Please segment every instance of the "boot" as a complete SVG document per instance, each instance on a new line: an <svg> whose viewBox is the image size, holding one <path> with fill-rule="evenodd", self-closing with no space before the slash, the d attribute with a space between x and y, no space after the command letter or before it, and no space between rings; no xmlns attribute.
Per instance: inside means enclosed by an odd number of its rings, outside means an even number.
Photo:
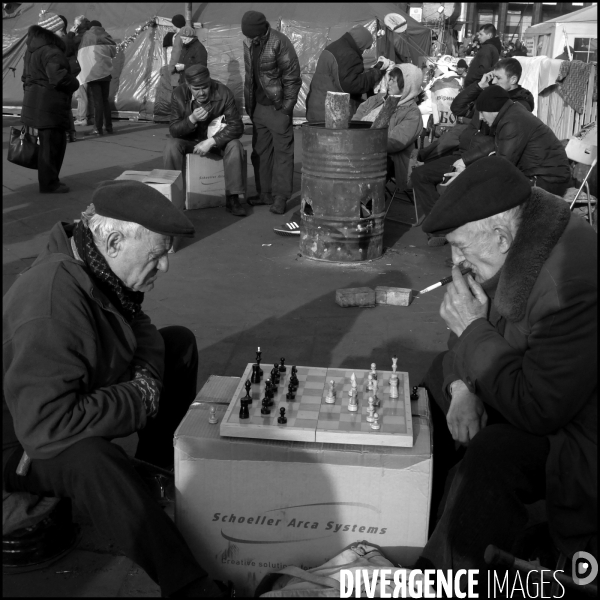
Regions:
<svg viewBox="0 0 600 600"><path fill-rule="evenodd" d="M270 209L269 209L271 213L278 214L284 214L286 209L286 199L280 196L274 196L274 202Z"/></svg>
<svg viewBox="0 0 600 600"><path fill-rule="evenodd" d="M262 192L261 193L248 197L247 201L250 206L261 205L270 205L274 202L271 192Z"/></svg>
<svg viewBox="0 0 600 600"><path fill-rule="evenodd" d="M231 213L235 216L246 216L246 212L239 202L239 198L238 194L233 194L226 196L226 211Z"/></svg>

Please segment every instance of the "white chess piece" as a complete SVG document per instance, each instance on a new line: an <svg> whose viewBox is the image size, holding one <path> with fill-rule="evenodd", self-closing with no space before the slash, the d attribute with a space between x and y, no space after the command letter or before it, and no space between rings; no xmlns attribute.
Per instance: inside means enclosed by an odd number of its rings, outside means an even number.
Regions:
<svg viewBox="0 0 600 600"><path fill-rule="evenodd" d="M373 416L375 410L374 405L374 401L373 397L369 397L368 402L368 406L367 410L368 414L367 413L366 421L370 423L374 421Z"/></svg>
<svg viewBox="0 0 600 600"><path fill-rule="evenodd" d="M355 373L353 372L350 379L351 381L351 388L349 391L349 397L352 398L353 396L357 396L357 383Z"/></svg>
<svg viewBox="0 0 600 600"><path fill-rule="evenodd" d="M382 426L378 423L378 419L379 417L378 413L373 413L372 418L373 416L373 421L370 425L371 429L375 430L379 430L381 427Z"/></svg>
<svg viewBox="0 0 600 600"><path fill-rule="evenodd" d="M394 381L394 374L390 379L390 398L393 399L397 399L399 396L398 385L399 381L397 375Z"/></svg>
<svg viewBox="0 0 600 600"><path fill-rule="evenodd" d="M352 412L357 412L358 410L358 399L356 395L353 395L350 399L348 407L348 410Z"/></svg>
<svg viewBox="0 0 600 600"><path fill-rule="evenodd" d="M397 356L394 355L392 358L392 370L395 374L397 370L397 363L398 359Z"/></svg>
<svg viewBox="0 0 600 600"><path fill-rule="evenodd" d="M334 404L335 402L336 397L335 384L334 380L330 380L330 387L327 395L325 399L325 402L329 404Z"/></svg>
<svg viewBox="0 0 600 600"><path fill-rule="evenodd" d="M374 406L379 408L380 404L380 400L377 395L378 391L379 383L377 379L373 379L372 384L372 394L374 401Z"/></svg>
<svg viewBox="0 0 600 600"><path fill-rule="evenodd" d="M216 409L213 405L210 409L210 414L208 422L211 424L216 424L218 423L218 419L216 416Z"/></svg>

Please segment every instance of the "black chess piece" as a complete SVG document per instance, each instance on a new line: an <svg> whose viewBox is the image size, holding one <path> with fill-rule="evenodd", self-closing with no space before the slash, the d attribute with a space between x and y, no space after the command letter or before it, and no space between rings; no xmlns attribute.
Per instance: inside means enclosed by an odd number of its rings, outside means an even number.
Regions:
<svg viewBox="0 0 600 600"><path fill-rule="evenodd" d="M285 359L283 356L280 360L279 372L286 372Z"/></svg>
<svg viewBox="0 0 600 600"><path fill-rule="evenodd" d="M254 364L252 367L251 383L255 384L259 384L260 383L260 379L259 368L257 364Z"/></svg>
<svg viewBox="0 0 600 600"><path fill-rule="evenodd" d="M270 411L268 403L269 398L265 397L262 402L261 414L264 415L269 415L271 411Z"/></svg>
<svg viewBox="0 0 600 600"><path fill-rule="evenodd" d="M290 379L290 385L295 389L293 390L297 390L299 382L299 381L295 374L293 374Z"/></svg>
<svg viewBox="0 0 600 600"><path fill-rule="evenodd" d="M286 394L286 398L287 400L291 400L295 399L295 389L291 383L290 383L288 387L288 393Z"/></svg>
<svg viewBox="0 0 600 600"><path fill-rule="evenodd" d="M270 373L271 377L271 379L275 384L279 383L280 376L279 375L279 370L277 364L278 363L275 363Z"/></svg>
<svg viewBox="0 0 600 600"><path fill-rule="evenodd" d="M296 366L292 366L291 373L292 376L295 376L297 374L297 370Z"/></svg>
<svg viewBox="0 0 600 600"><path fill-rule="evenodd" d="M412 389L412 394L411 392L410 399L411 401L415 401L419 399L418 386L414 386Z"/></svg>
<svg viewBox="0 0 600 600"><path fill-rule="evenodd" d="M248 419L249 417L248 400L242 397L241 401L241 405L239 413L239 418L242 419Z"/></svg>
<svg viewBox="0 0 600 600"><path fill-rule="evenodd" d="M246 380L245 387L246 391L246 395L243 399L248 401L248 403L252 403L252 397L250 392L251 388L251 384L250 380Z"/></svg>
<svg viewBox="0 0 600 600"><path fill-rule="evenodd" d="M261 358L262 352L259 350L257 350L256 355L256 361L258 368L258 372L261 379L263 375L264 374L262 369L260 368Z"/></svg>
<svg viewBox="0 0 600 600"><path fill-rule="evenodd" d="M269 380L267 380L265 388L265 398L267 399L268 405L269 406L273 405L273 400L274 394L272 386Z"/></svg>
<svg viewBox="0 0 600 600"><path fill-rule="evenodd" d="M278 424L285 424L287 423L287 419L285 416L285 410L287 410L283 407L281 407L280 410L280 415L278 418Z"/></svg>

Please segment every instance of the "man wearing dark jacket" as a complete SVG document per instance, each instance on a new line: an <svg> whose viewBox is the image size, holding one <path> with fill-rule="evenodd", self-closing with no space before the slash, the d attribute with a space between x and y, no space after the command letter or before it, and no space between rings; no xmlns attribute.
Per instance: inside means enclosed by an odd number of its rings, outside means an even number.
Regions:
<svg viewBox="0 0 600 600"><path fill-rule="evenodd" d="M241 28L245 39L243 44L245 71L244 94L245 108L253 123L252 149L251 158L254 170L257 195L249 198L248 202L253 205L264 204L272 205L270 211L276 214L283 214L286 209L286 203L292 194L294 162L293 112L302 83L299 63L293 44L284 34L271 28L264 14L256 11L248 11L242 16Z"/></svg>
<svg viewBox="0 0 600 600"><path fill-rule="evenodd" d="M591 226L570 211L567 203L538 187L533 189L525 175L504 158L483 157L475 169L467 168L449 186L422 226L426 232L445 234L452 246L453 276L440 307L440 314L451 331L447 351L436 357L424 381L431 398L436 468L432 492L432 519L435 528L414 568L459 569L478 569L479 597L493 597L487 588L488 576L484 555L488 543L509 551L529 519L525 505L544 498L551 536L558 549L570 559L578 550L597 554L597 236ZM472 268L472 275L462 277L458 264ZM521 104L512 105L528 115Z"/></svg>
<svg viewBox="0 0 600 600"><path fill-rule="evenodd" d="M185 154L195 153L204 156L208 153L223 159L226 194L226 210L236 216L247 216L239 201L239 194L245 193L243 170L246 166L245 151L239 139L243 134L243 122L238 112L232 92L224 85L210 78L210 73L206 66L195 64L187 68L185 72L186 83L177 87L173 93L171 107L171 118L169 130L171 138L167 140L163 155L165 169L182 171L185 179ZM211 121L224 116L225 127L208 138L208 126Z"/></svg>
<svg viewBox="0 0 600 600"><path fill-rule="evenodd" d="M220 591L195 559L180 532L149 491L144 478L120 446L110 440L138 433L137 459L165 469L173 468L173 433L196 395L198 356L194 333L178 325L158 330L142 310L143 295L152 289L157 276L169 268L168 252L174 236L194 237L194 225L162 194L138 181L112 181L101 183L78 224L58 222L51 231L47 247L6 293L3 304L3 488L6 493L29 492L20 502L26 503L38 496L70 498L102 532L115 541L126 556L140 565L161 588L163 596L220 596Z"/></svg>
<svg viewBox="0 0 600 600"><path fill-rule="evenodd" d="M496 27L492 24L485 24L479 29L478 36L481 46L474 57L469 66L465 82L465 87L480 81L484 74L489 72L499 59L502 48L499 38L496 37Z"/></svg>
<svg viewBox="0 0 600 600"><path fill-rule="evenodd" d="M436 143L419 152L419 160L426 163L414 169L412 173L412 182L420 208L426 217L440 196L436 186L442 183L445 174L452 171L454 163L471 147L478 147L485 142L485 137L490 135L490 128L481 118L475 106L475 102L484 89L493 84L506 90L510 99L523 105L530 112L534 107L534 97L530 92L518 84L522 71L521 65L517 59L502 59L495 64L493 70L486 74L479 83L474 83L462 90L452 102L451 110L457 119L457 124ZM439 246L446 244L444 236L428 235L428 245Z"/></svg>
<svg viewBox="0 0 600 600"><path fill-rule="evenodd" d="M370 91L381 79L384 73L383 69L373 68L365 71L362 54L372 46L373 40L371 32L366 28L360 25L354 27L340 38L326 47L320 55L306 100L307 111L306 115L308 122L325 121L325 101L328 91L350 93L350 99L351 117L354 113L363 100L362 95Z"/></svg>
<svg viewBox="0 0 600 600"><path fill-rule="evenodd" d="M173 72L179 72L179 85L185 84L185 70L189 68L193 65L202 65L206 67L208 59L207 55L207 51L205 47L200 41L194 28L186 25L180 29L178 34L181 40L181 50L176 63L172 66Z"/></svg>
<svg viewBox="0 0 600 600"><path fill-rule="evenodd" d="M59 175L66 149L67 139L66 134L71 128L71 120L69 116L71 95L79 88L79 81L71 74L69 63L65 53L66 48L63 40L52 32L64 28L64 22L54 13L46 13L41 22L44 26L34 25L29 28L22 77L24 96L21 117L21 122L26 125L38 129L39 138L38 169L39 192L44 193L64 193L69 191L68 187L60 182Z"/></svg>

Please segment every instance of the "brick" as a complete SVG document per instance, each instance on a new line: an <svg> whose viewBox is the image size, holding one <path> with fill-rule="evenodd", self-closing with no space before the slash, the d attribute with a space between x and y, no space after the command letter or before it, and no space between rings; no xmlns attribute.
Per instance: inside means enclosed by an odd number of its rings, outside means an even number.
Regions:
<svg viewBox="0 0 600 600"><path fill-rule="evenodd" d="M399 306L407 306L411 304L413 293L412 289L383 286L377 286L375 289L376 304L381 304Z"/></svg>
<svg viewBox="0 0 600 600"><path fill-rule="evenodd" d="M362 287L358 288L348 288L336 290L336 303L343 307L371 307L375 306L375 292L372 288L366 287Z"/></svg>

